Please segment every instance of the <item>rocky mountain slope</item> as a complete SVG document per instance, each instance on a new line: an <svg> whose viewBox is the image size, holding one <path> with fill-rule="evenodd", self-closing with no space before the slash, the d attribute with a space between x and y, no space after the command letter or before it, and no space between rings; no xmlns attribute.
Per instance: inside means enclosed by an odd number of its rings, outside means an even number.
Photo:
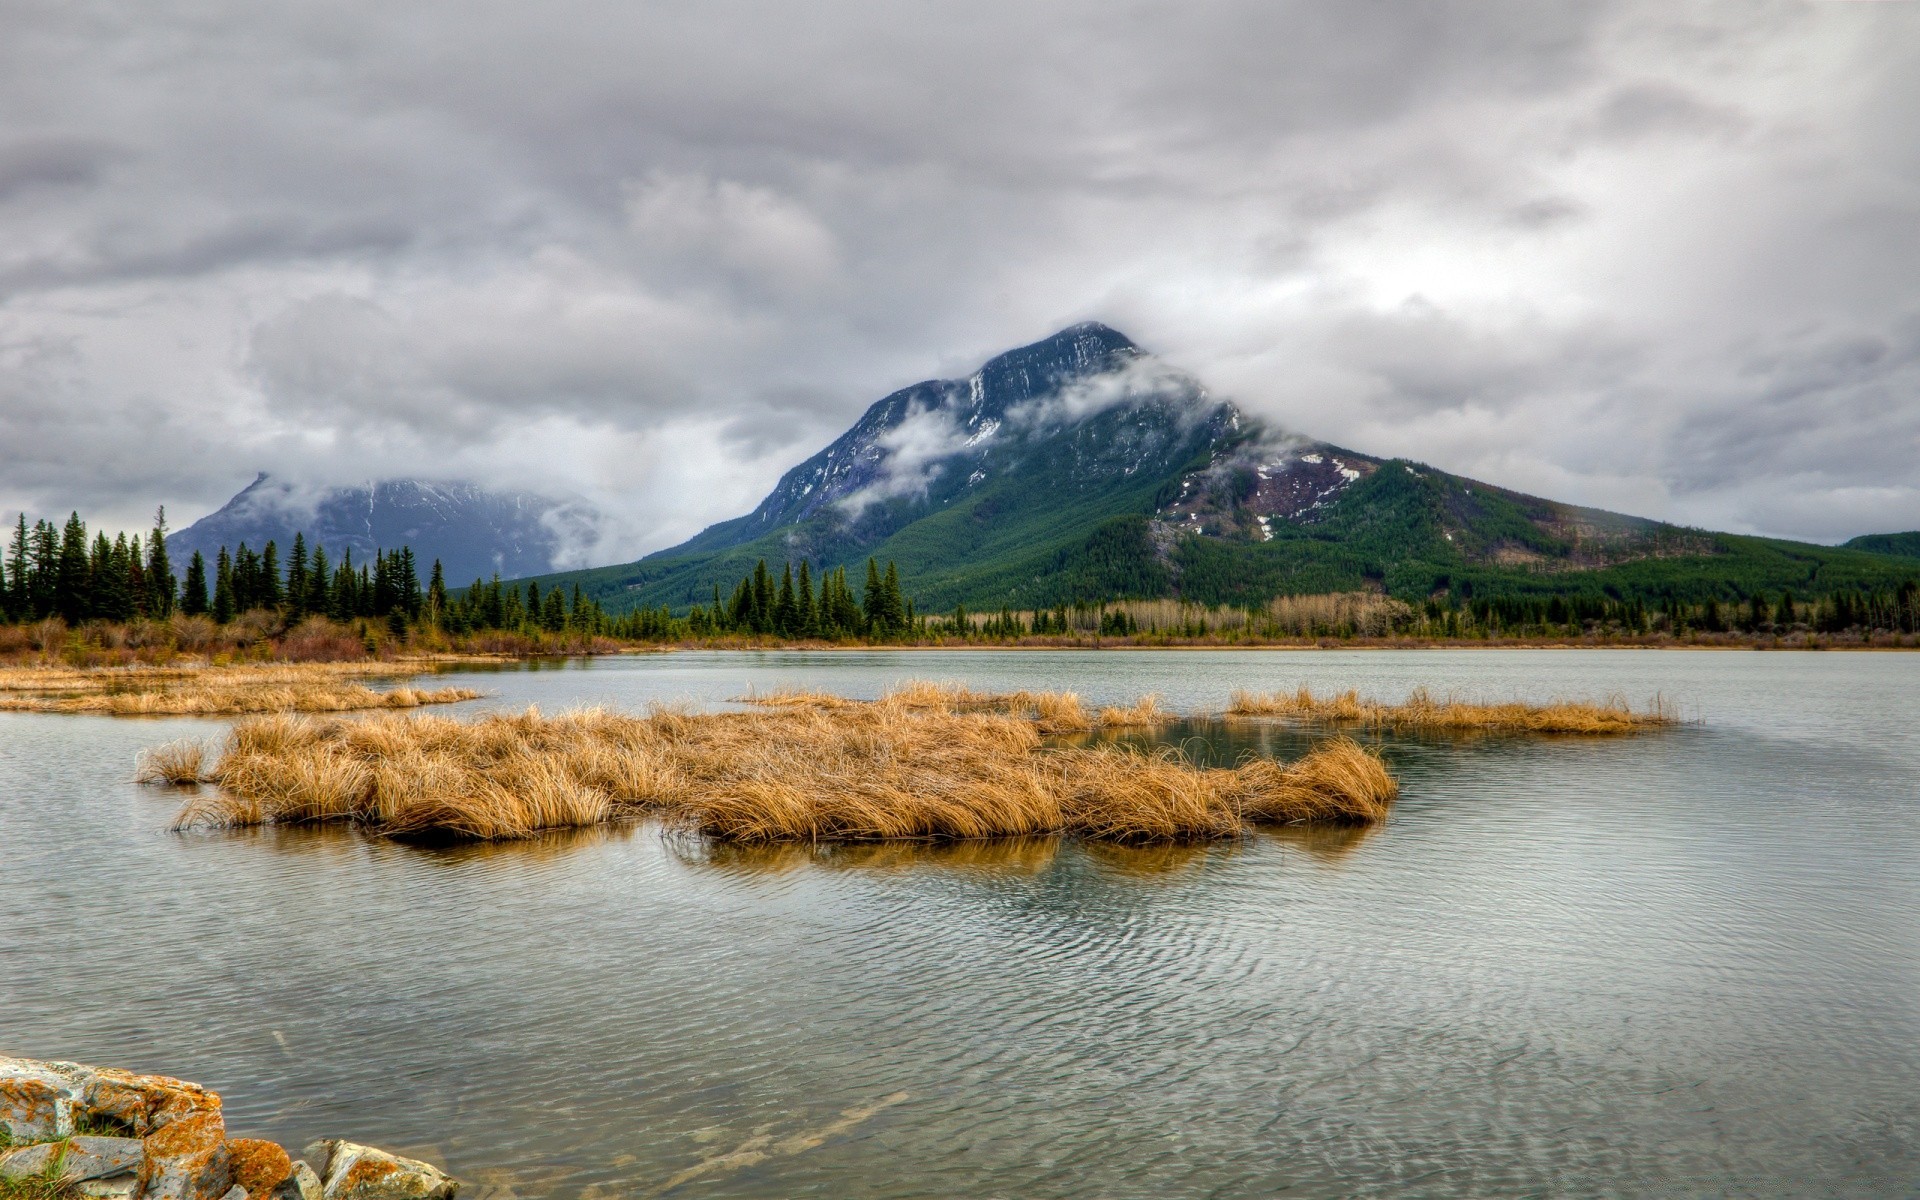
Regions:
<svg viewBox="0 0 1920 1200"><path fill-rule="evenodd" d="M262 474L220 509L168 537L169 554L180 564L196 549L211 559L222 545L232 548L244 542L258 551L270 538L279 544L283 559L297 531L305 534L309 545L322 544L335 562L350 547L356 560L370 561L375 550L412 546L423 572L438 558L451 586L494 575L513 577L550 572L567 546L590 539L595 514L585 505L522 492L486 490L470 483L392 480L318 489L299 488Z"/></svg>
<svg viewBox="0 0 1920 1200"><path fill-rule="evenodd" d="M1083 324L996 357L964 379L929 380L877 401L841 438L787 473L757 509L638 562L554 577L582 585L611 608L701 603L739 579L760 559L855 565L870 555L897 560L921 606L1026 607L1105 597L1175 595L1210 603L1260 601L1277 594L1369 588L1412 598L1474 589L1691 595L1789 586L1814 591L1882 577L1886 560L1866 553L1709 533L1533 497L1405 461L1392 461L1316 441L1255 419L1105 325Z"/></svg>

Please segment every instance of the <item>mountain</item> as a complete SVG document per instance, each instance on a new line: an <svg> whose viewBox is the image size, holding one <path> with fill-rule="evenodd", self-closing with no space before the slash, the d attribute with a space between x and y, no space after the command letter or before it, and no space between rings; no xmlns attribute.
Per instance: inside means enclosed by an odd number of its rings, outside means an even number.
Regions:
<svg viewBox="0 0 1920 1200"><path fill-rule="evenodd" d="M485 490L470 483L391 480L308 490L262 475L215 512L167 537L169 553L179 565L197 549L211 561L221 546L232 548L243 542L258 550L269 540L277 541L284 559L296 532L304 533L309 546L322 545L335 562L350 548L356 560L370 562L375 550L412 546L423 573L436 558L442 562L446 579L455 586L495 574L512 577L549 572L568 545L590 541L596 515L583 504L522 492Z"/></svg>
<svg viewBox="0 0 1920 1200"><path fill-rule="evenodd" d="M1880 554L1920 559L1920 531L1905 532L1861 535L1843 543L1844 548L1853 549Z"/></svg>
<svg viewBox="0 0 1920 1200"><path fill-rule="evenodd" d="M1491 591L1689 598L1791 589L1803 594L1886 582L1894 572L1885 557L1852 550L1712 533L1533 497L1410 462L1367 455L1281 430L1250 416L1104 324L1082 324L994 358L966 378L920 382L877 401L843 436L787 473L754 511L634 563L551 576L543 582L577 583L612 610L665 604L678 611L728 589L760 560L809 560L821 567L896 559L922 611L952 606L1023 608L1122 596L1178 596L1205 603L1251 603L1280 594L1374 588L1407 598Z"/></svg>

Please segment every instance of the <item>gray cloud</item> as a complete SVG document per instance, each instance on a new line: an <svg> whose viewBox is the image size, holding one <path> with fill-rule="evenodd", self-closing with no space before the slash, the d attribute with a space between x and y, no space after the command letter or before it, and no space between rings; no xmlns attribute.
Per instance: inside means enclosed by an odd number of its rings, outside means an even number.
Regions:
<svg viewBox="0 0 1920 1200"><path fill-rule="evenodd" d="M260 469L308 482L396 473L565 488L630 519L600 553L635 553L747 509L776 478L894 386L969 372L990 353L1087 317L1111 322L1249 408L1362 450L1411 455L1517 487L1689 522L1818 538L1920 524L1913 280L1920 271L1919 5L1746 4L1323 3L830 5L447 2L397 6L350 0L317 8L15 0L0 65L0 504L137 521L161 499L181 518L218 503Z"/></svg>

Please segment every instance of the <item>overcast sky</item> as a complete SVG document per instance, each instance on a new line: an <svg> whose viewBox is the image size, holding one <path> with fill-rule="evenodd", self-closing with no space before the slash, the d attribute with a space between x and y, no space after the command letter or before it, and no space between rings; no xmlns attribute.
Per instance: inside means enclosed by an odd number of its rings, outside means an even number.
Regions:
<svg viewBox="0 0 1920 1200"><path fill-rule="evenodd" d="M260 470L322 482L411 475L569 488L632 517L620 553L656 548L751 507L784 469L830 440L878 396L1084 319L1105 320L1251 409L1305 433L1541 494L1699 525L1824 540L1920 525L1920 3L1200 2L737 3L715 0L273 4L0 0L0 506L139 524L163 500L179 526L216 506Z"/></svg>

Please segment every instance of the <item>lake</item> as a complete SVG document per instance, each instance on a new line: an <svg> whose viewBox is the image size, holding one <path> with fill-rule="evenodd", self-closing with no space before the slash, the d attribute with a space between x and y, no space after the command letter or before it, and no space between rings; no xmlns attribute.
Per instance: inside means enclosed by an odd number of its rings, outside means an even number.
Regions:
<svg viewBox="0 0 1920 1200"><path fill-rule="evenodd" d="M1220 710L1235 687L1346 689L1395 700L1417 685L1482 698L1665 697L1690 724L1639 739L1384 739L1403 797L1380 830L1271 833L1223 845L1125 850L1046 841L926 848L718 850L647 827L434 851L324 829L170 834L179 795L129 783L138 749L183 735L219 736L222 721L0 714L0 1052L179 1074L223 1092L231 1130L300 1145L317 1136L348 1136L444 1163L479 1197L1196 1197L1549 1194L1920 1195L1920 658L1897 654L1453 651L686 653L468 674L490 699L449 709L715 703L791 684L869 697L909 677L1074 690L1095 704L1156 692L1179 710ZM1294 754L1310 740L1296 731L1198 720L1171 733L1197 755Z"/></svg>

